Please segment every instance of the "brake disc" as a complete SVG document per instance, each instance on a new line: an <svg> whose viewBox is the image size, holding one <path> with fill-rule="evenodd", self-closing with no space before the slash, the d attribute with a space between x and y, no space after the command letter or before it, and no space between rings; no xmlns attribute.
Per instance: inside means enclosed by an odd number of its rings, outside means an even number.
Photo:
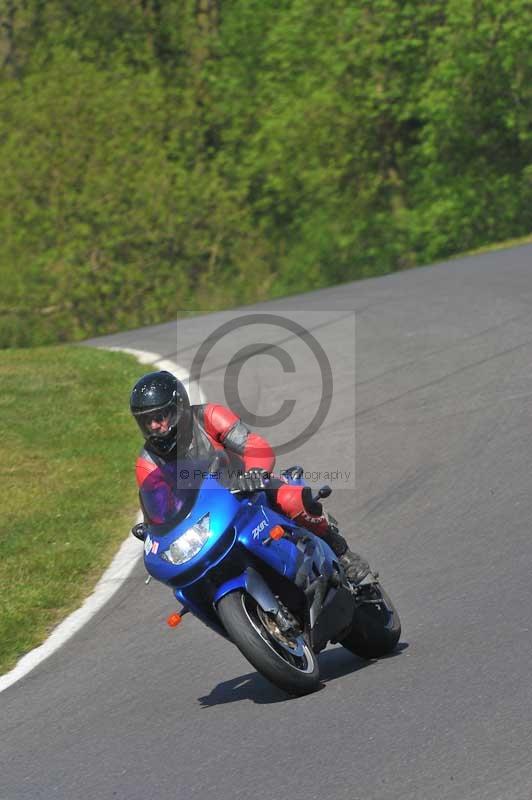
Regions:
<svg viewBox="0 0 532 800"><path fill-rule="evenodd" d="M277 622L271 615L266 612L259 606L257 606L257 613L262 623L266 629L276 640L294 650L296 650L298 646L297 642L289 638L287 630L286 632L281 631ZM297 636L297 632L295 630L293 634Z"/></svg>

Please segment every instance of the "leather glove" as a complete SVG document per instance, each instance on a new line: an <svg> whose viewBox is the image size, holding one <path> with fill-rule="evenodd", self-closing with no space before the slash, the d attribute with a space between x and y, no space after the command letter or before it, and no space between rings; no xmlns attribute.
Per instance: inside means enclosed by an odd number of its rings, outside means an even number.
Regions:
<svg viewBox="0 0 532 800"><path fill-rule="evenodd" d="M239 472L233 479L231 487L231 491L234 493L239 492L247 492L252 493L267 488L270 476L266 470L254 468L244 472Z"/></svg>
<svg viewBox="0 0 532 800"><path fill-rule="evenodd" d="M281 478L287 482L294 480L301 480L304 473L304 467L297 465L284 469L281 473Z"/></svg>

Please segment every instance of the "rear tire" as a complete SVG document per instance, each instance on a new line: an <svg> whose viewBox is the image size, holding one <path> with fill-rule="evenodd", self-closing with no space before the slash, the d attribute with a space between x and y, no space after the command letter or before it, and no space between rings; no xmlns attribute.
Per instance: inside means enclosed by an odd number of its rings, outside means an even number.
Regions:
<svg viewBox="0 0 532 800"><path fill-rule="evenodd" d="M355 611L351 628L348 635L340 641L343 646L360 657L367 659L372 659L385 656L393 652L399 640L401 633L401 624L399 616L392 602L387 594L378 583L372 585L368 596L370 600L379 602L362 602Z"/></svg>
<svg viewBox="0 0 532 800"><path fill-rule="evenodd" d="M233 642L248 661L265 677L272 683L290 694L298 696L314 692L319 686L320 682L318 661L316 656L303 634L292 638L289 645L285 637L276 637L270 628L266 627L267 616L250 594L240 590L225 595L219 602L217 608L220 619Z"/></svg>

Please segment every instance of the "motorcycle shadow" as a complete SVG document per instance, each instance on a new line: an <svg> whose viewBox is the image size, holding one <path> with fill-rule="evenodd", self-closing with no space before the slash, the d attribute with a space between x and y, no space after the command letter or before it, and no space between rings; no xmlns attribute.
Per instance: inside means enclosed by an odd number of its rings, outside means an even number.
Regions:
<svg viewBox="0 0 532 800"><path fill-rule="evenodd" d="M258 704L270 704L287 701L288 696L285 692L271 684L257 672L250 673L222 682L215 686L209 694L198 698L201 708L209 708L214 706L246 700L250 700Z"/></svg>
<svg viewBox="0 0 532 800"><path fill-rule="evenodd" d="M217 684L209 694L198 698L201 708L209 708L214 706L246 700L250 700L257 704L271 704L295 700L287 693L271 684L257 672L251 672ZM328 649L319 655L321 682L320 690L325 688L325 684L378 663L374 660L365 660L356 656L340 646L333 649ZM386 660L397 657L409 645L402 641L391 655L382 660Z"/></svg>

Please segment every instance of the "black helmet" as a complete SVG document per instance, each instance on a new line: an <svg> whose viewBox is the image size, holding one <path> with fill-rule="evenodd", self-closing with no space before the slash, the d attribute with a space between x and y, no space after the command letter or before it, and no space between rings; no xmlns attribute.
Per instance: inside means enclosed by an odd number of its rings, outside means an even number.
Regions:
<svg viewBox="0 0 532 800"><path fill-rule="evenodd" d="M130 409L137 422L147 444L155 453L164 457L170 455L174 447L179 453L183 453L191 442L192 428L192 414L188 394L182 382L168 371L157 371L145 375L134 385L130 399Z"/></svg>

